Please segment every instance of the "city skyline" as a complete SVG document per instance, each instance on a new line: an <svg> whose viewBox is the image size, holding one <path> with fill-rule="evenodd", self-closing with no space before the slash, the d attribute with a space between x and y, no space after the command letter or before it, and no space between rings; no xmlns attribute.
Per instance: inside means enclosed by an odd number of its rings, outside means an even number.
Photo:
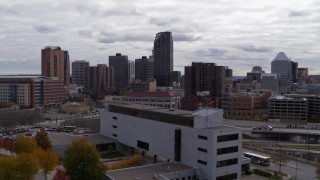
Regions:
<svg viewBox="0 0 320 180"><path fill-rule="evenodd" d="M91 65L100 64L108 64L108 57L117 53L127 54L130 61L145 56L152 55L153 40L157 32L172 31L174 46L174 70L184 71L184 66L190 66L192 62L216 63L223 66L227 66L234 70L234 75L244 75L254 66L260 65L266 72L270 72L271 62L278 52L284 51L291 60L299 63L299 67L308 67L310 74L319 74L320 67L314 66L320 58L319 32L320 24L320 3L312 0L302 1L249 1L239 1L235 2L229 1L203 1L194 3L190 1L164 1L150 3L144 0L126 1L111 1L107 3L98 0L88 2L68 1L30 1L0 2L0 18L1 22L0 51L2 55L0 59L0 74L41 74L41 48L52 45L59 46L63 49L69 51L71 61L83 59L88 61Z"/></svg>

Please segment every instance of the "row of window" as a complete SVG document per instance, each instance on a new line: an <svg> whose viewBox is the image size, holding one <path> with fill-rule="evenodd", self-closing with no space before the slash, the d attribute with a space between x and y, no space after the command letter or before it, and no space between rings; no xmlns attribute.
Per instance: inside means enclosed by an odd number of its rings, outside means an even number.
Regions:
<svg viewBox="0 0 320 180"><path fill-rule="evenodd" d="M216 167L218 168L228 166L233 165L238 163L238 158L234 158L225 160L219 161L217 161Z"/></svg>
<svg viewBox="0 0 320 180"><path fill-rule="evenodd" d="M231 134L227 135L222 135L217 137L217 142L221 142L230 141L237 140L239 139L239 135L237 134ZM209 138L207 137L202 135L198 135L198 139L206 140Z"/></svg>

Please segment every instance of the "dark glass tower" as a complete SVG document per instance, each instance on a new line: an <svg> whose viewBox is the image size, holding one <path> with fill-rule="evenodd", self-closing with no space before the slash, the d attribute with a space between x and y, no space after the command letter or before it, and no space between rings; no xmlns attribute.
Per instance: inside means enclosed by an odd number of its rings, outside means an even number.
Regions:
<svg viewBox="0 0 320 180"><path fill-rule="evenodd" d="M157 86L163 87L167 87L172 86L172 82L173 62L173 46L172 33L170 32L159 32L158 34L157 32L154 42L153 52L154 58L154 78L155 78L157 82Z"/></svg>

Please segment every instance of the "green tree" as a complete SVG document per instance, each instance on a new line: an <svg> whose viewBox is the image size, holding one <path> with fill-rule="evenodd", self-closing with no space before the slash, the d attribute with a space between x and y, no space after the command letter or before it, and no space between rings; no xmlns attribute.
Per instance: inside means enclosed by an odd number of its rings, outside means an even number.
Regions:
<svg viewBox="0 0 320 180"><path fill-rule="evenodd" d="M18 136L18 137L14 144L14 151L17 153L24 153L22 152L28 153L32 153L37 147L37 141L36 143L35 139L28 137L22 136Z"/></svg>
<svg viewBox="0 0 320 180"><path fill-rule="evenodd" d="M51 142L48 136L47 132L42 130L43 131L38 132L35 137L35 139L38 145L39 146L43 149L46 150L51 149L52 145L51 146Z"/></svg>
<svg viewBox="0 0 320 180"><path fill-rule="evenodd" d="M15 157L9 156L11 157L0 157L0 180L15 180L16 178L16 166L17 162Z"/></svg>
<svg viewBox="0 0 320 180"><path fill-rule="evenodd" d="M106 168L103 164L99 162L100 156L100 155L92 144L83 139L77 139L79 140L74 140L71 145L66 148L65 153L65 157L63 163L64 166L66 170L68 176L70 176L70 180L89 180L94 179L96 180L103 179Z"/></svg>
<svg viewBox="0 0 320 180"><path fill-rule="evenodd" d="M17 175L16 179L19 180L32 180L35 174L38 172L39 168L39 164L37 159L33 154L29 153L18 153L16 161L17 159L16 170Z"/></svg>
<svg viewBox="0 0 320 180"><path fill-rule="evenodd" d="M47 175L50 171L54 170L57 165L58 160L58 156L57 153L52 150L45 150L38 148L34 153L38 160L40 169L41 169L43 174L44 174L45 178L45 180L47 180Z"/></svg>

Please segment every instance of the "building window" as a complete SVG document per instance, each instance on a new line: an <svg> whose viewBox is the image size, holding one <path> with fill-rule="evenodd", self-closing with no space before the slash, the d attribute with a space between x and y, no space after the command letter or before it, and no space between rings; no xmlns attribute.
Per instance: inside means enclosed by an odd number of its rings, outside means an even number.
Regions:
<svg viewBox="0 0 320 180"><path fill-rule="evenodd" d="M232 173L234 174L230 174L217 177L216 180L232 180L237 179L237 173Z"/></svg>
<svg viewBox="0 0 320 180"><path fill-rule="evenodd" d="M117 117L113 117L114 120L117 120Z"/></svg>
<svg viewBox="0 0 320 180"><path fill-rule="evenodd" d="M198 151L207 153L207 149L202 148L198 147Z"/></svg>
<svg viewBox="0 0 320 180"><path fill-rule="evenodd" d="M238 158L232 158L234 159L230 159L219 161L217 161L217 165L216 166L217 168L227 166L233 165L238 163Z"/></svg>
<svg viewBox="0 0 320 180"><path fill-rule="evenodd" d="M149 143L148 143L141 141L138 140L137 143L137 147L138 147L145 150L149 150Z"/></svg>
<svg viewBox="0 0 320 180"><path fill-rule="evenodd" d="M230 147L222 148L217 149L217 155L219 155L231 153L238 152L238 146L234 146Z"/></svg>
<svg viewBox="0 0 320 180"><path fill-rule="evenodd" d="M207 165L207 162L206 161L198 160L197 162L200 164Z"/></svg>
<svg viewBox="0 0 320 180"><path fill-rule="evenodd" d="M117 137L117 134L112 134L112 136Z"/></svg>
<svg viewBox="0 0 320 180"><path fill-rule="evenodd" d="M206 136L198 135L198 139L207 140L208 138Z"/></svg>
<svg viewBox="0 0 320 180"><path fill-rule="evenodd" d="M222 142L229 141L238 140L239 138L239 134L229 134L231 135L226 135L218 136L217 138L217 142Z"/></svg>
<svg viewBox="0 0 320 180"><path fill-rule="evenodd" d="M112 127L116 129L118 127L116 125L112 125L114 126Z"/></svg>

